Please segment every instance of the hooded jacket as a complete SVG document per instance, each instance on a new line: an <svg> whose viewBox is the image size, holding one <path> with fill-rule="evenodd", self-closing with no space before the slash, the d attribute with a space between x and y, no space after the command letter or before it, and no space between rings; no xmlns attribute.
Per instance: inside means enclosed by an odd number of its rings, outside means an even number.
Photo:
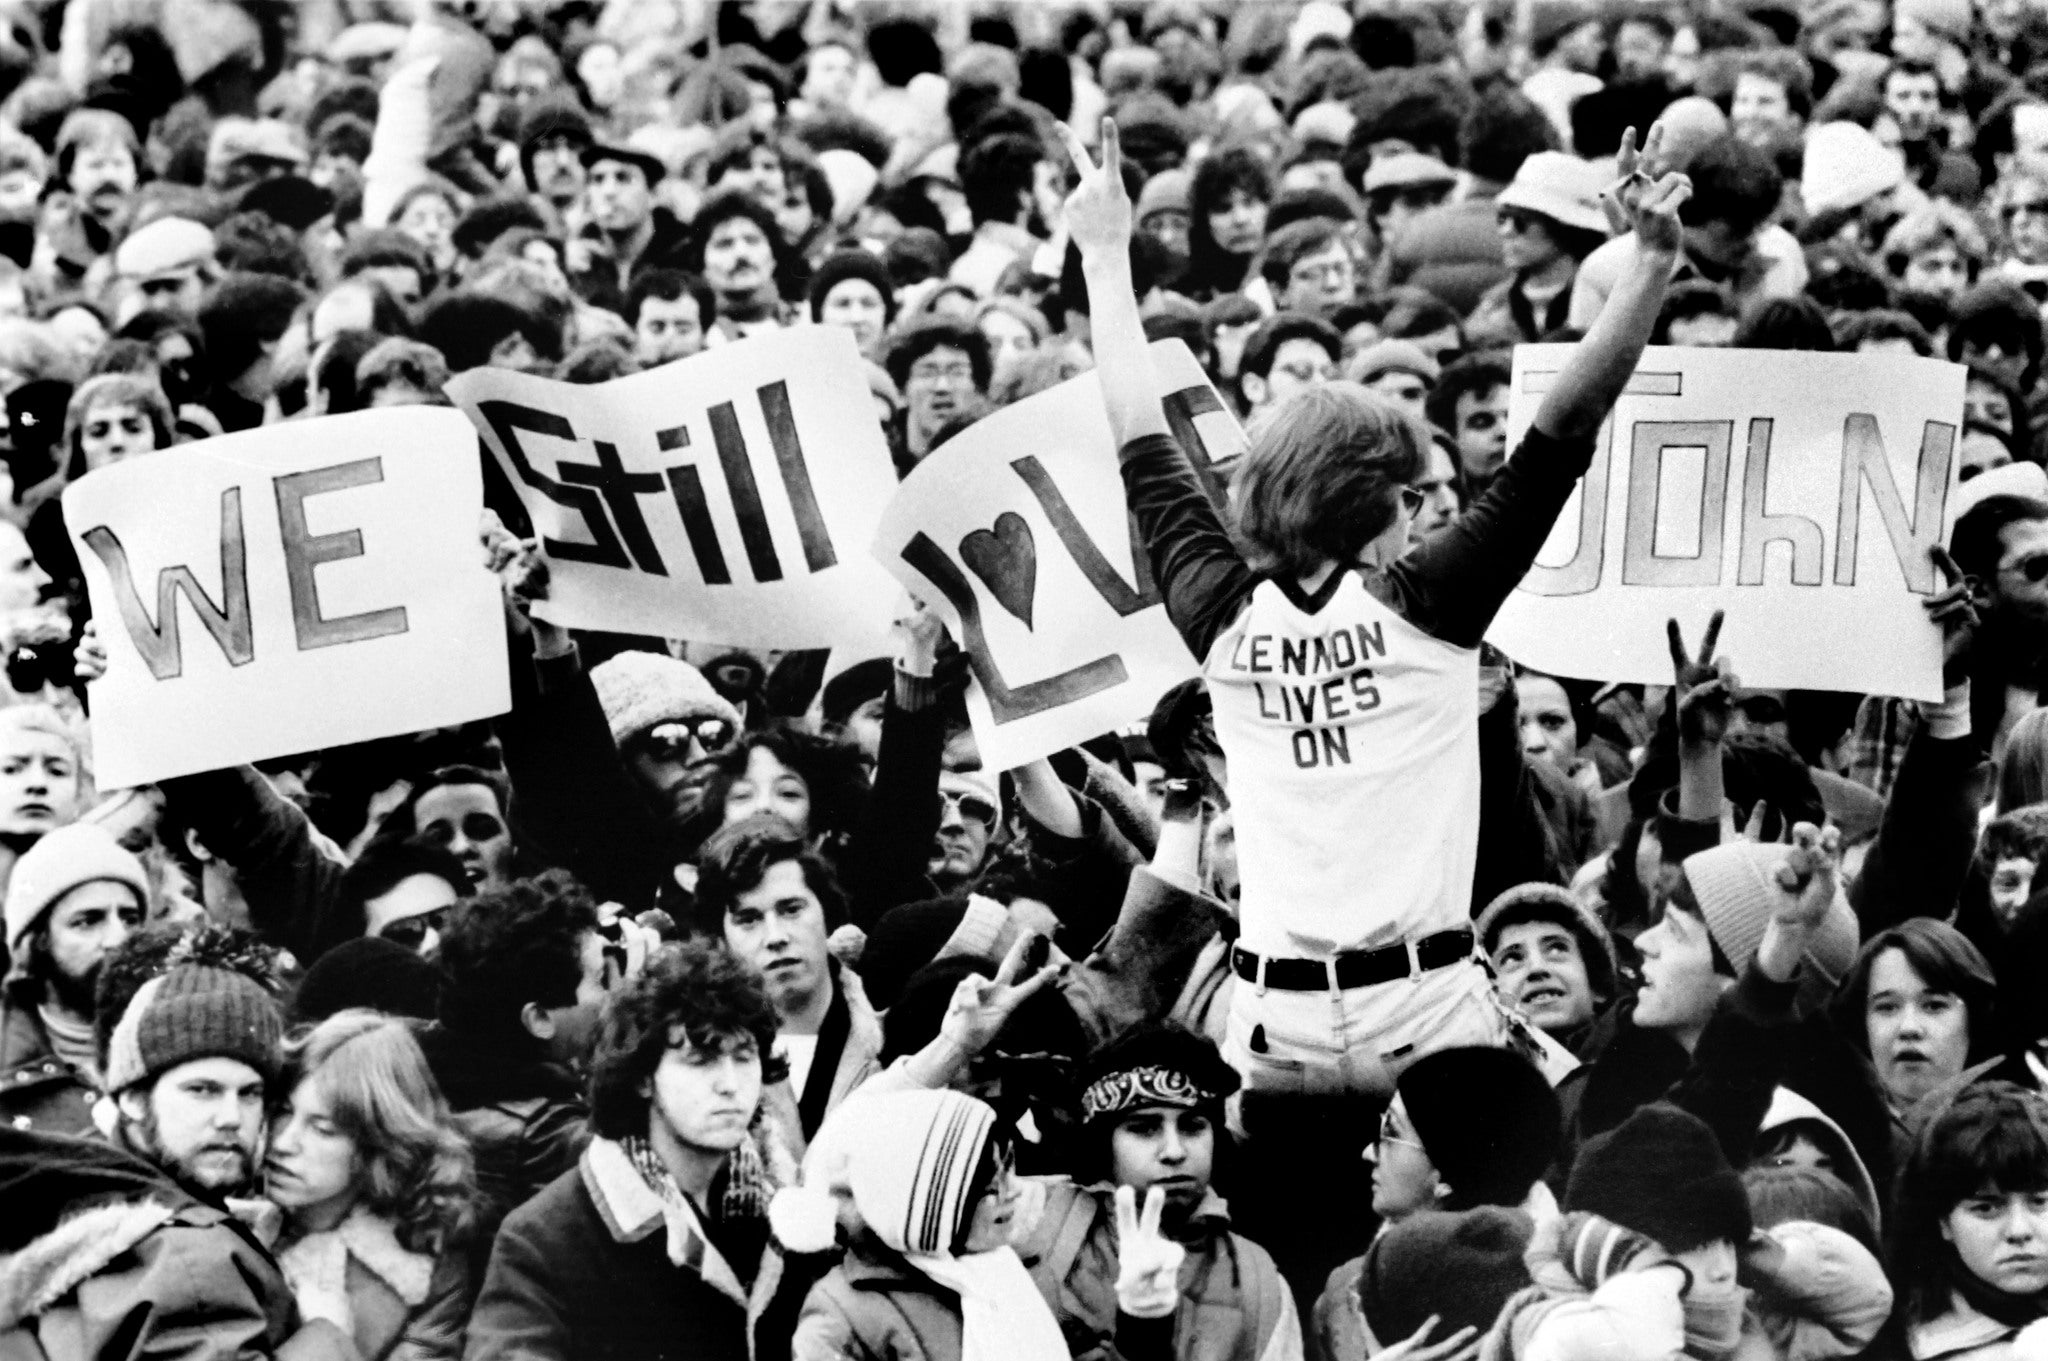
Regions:
<svg viewBox="0 0 2048 1361"><path fill-rule="evenodd" d="M1174 1361L1299 1361L1303 1354L1302 1330L1291 1293L1266 1249L1231 1231L1226 1202L1211 1189L1176 1239L1189 1253L1180 1271L1181 1298L1172 1319ZM1029 1239L1018 1246L1021 1257L1058 1318L1075 1357L1116 1358L1118 1252L1112 1187L1047 1180L1045 1209Z"/></svg>
<svg viewBox="0 0 2048 1361"><path fill-rule="evenodd" d="M302 1324L278 1263L227 1210L191 1195L155 1166L99 1142L0 1127L0 1275L0 1357L88 1361L110 1355L175 1355L187 1361L283 1357L291 1361L356 1361L360 1354L339 1327L324 1321Z"/></svg>

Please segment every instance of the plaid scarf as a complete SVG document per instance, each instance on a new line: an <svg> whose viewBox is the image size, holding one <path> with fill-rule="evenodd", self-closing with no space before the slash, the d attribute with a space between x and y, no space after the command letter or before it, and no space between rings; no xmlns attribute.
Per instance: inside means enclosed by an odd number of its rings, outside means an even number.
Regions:
<svg viewBox="0 0 2048 1361"><path fill-rule="evenodd" d="M737 1146L726 1162L723 1192L707 1210L713 1222L722 1224L748 1220L766 1221L768 1203L774 1189L770 1181L766 1161L757 1143L763 1131L758 1120L748 1139ZM645 1136L631 1136L619 1142L645 1183L673 1210L692 1205Z"/></svg>

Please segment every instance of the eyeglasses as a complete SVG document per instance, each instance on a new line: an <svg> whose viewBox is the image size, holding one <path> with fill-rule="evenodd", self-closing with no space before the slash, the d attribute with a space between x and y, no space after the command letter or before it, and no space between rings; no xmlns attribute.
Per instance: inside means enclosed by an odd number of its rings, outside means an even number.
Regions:
<svg viewBox="0 0 2048 1361"><path fill-rule="evenodd" d="M378 933L384 939L417 953L430 931L437 932L442 929L449 909L442 907L389 924Z"/></svg>
<svg viewBox="0 0 2048 1361"><path fill-rule="evenodd" d="M724 718L710 717L693 720L672 721L655 725L638 740L643 753L654 759L667 760L688 759L692 742L706 754L722 750L736 737L736 726Z"/></svg>
<svg viewBox="0 0 2048 1361"><path fill-rule="evenodd" d="M1424 1148L1417 1140L1403 1137L1398 1133L1398 1127L1395 1122L1392 1109L1390 1106L1382 1115L1376 1139L1376 1144L1400 1144L1419 1149Z"/></svg>
<svg viewBox="0 0 2048 1361"><path fill-rule="evenodd" d="M998 808L985 797L974 793L939 790L944 810L956 810L964 820L977 822L988 828L994 828L998 815Z"/></svg>
<svg viewBox="0 0 2048 1361"><path fill-rule="evenodd" d="M1318 264L1298 264L1290 272L1290 282L1301 284L1348 281L1354 277L1355 271L1351 261L1347 258Z"/></svg>
<svg viewBox="0 0 2048 1361"><path fill-rule="evenodd" d="M2002 206L2001 215L2008 220L2024 215L2048 216L2048 200L2030 200L2008 203Z"/></svg>
<svg viewBox="0 0 2048 1361"><path fill-rule="evenodd" d="M1276 366L1276 371L1284 374L1305 385L1330 382L1336 377L1335 370L1327 366L1314 366L1296 363Z"/></svg>
<svg viewBox="0 0 2048 1361"><path fill-rule="evenodd" d="M2011 571L2019 573L2029 584L2038 584L2048 579L2048 553L2032 555L2008 566L2001 567L2001 571Z"/></svg>
<svg viewBox="0 0 2048 1361"><path fill-rule="evenodd" d="M931 364L919 363L913 365L909 371L910 380L930 383L947 382L965 383L973 380L973 369L971 364L962 363L948 364Z"/></svg>
<svg viewBox="0 0 2048 1361"><path fill-rule="evenodd" d="M1515 233L1520 233L1528 230L1537 225L1536 218L1524 213L1510 210L1504 210L1497 213L1497 223Z"/></svg>

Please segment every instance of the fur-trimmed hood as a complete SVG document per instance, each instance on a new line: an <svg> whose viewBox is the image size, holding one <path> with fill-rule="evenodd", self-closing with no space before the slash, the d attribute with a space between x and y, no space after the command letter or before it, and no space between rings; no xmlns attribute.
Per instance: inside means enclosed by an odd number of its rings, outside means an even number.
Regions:
<svg viewBox="0 0 2048 1361"><path fill-rule="evenodd" d="M152 1199L102 1203L75 1213L21 1249L0 1259L0 1334L44 1312L171 1219L176 1212L171 1206Z"/></svg>

